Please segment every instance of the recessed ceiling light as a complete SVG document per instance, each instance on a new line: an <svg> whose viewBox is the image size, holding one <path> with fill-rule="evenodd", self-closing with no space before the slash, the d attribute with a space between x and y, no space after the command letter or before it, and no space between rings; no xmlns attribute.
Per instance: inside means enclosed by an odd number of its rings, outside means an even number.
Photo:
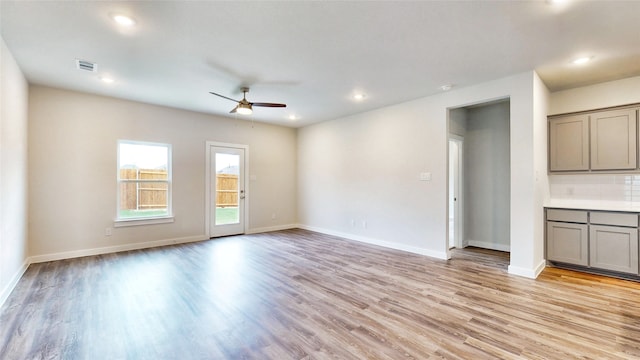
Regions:
<svg viewBox="0 0 640 360"><path fill-rule="evenodd" d="M292 114L288 116L288 119L291 120L296 120L299 118L294 114Z"/></svg>
<svg viewBox="0 0 640 360"><path fill-rule="evenodd" d="M101 78L99 79L105 83L109 83L109 84L114 82L115 80L113 78L107 77L100 77Z"/></svg>
<svg viewBox="0 0 640 360"><path fill-rule="evenodd" d="M357 93L353 95L353 99L358 100L362 100L366 98L366 95L363 93Z"/></svg>
<svg viewBox="0 0 640 360"><path fill-rule="evenodd" d="M453 85L449 84L445 84L445 85L440 86L440 89L443 91L448 91L452 89Z"/></svg>
<svg viewBox="0 0 640 360"><path fill-rule="evenodd" d="M570 8L572 7L572 2L576 2L575 1L567 0L546 0L546 4L551 12L554 13L558 14L564 12Z"/></svg>
<svg viewBox="0 0 640 360"><path fill-rule="evenodd" d="M574 59L572 62L572 64L577 65L582 65L587 63L592 60L593 57L579 57L581 58Z"/></svg>
<svg viewBox="0 0 640 360"><path fill-rule="evenodd" d="M136 23L134 19L128 16L120 14L115 14L111 16L113 20L120 25L124 26L129 27L133 26Z"/></svg>

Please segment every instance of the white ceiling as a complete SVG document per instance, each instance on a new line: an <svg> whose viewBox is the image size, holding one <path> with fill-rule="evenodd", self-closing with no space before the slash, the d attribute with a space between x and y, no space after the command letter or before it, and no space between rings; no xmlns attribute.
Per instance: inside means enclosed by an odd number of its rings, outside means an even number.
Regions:
<svg viewBox="0 0 640 360"><path fill-rule="evenodd" d="M233 102L210 95L209 90L240 100L242 84L252 87L247 99L256 102L285 102L288 108L254 108L253 120L295 127L345 116L438 93L443 84L463 87L535 69L551 91L626 77L640 75L640 1L569 1L556 5L543 1L314 2L307 1L258 2L168 1L157 2L65 1L14 1L0 0L0 24L2 37L30 83L105 95L225 116L242 117L228 113L234 106ZM109 16L121 12L136 18L137 26L127 29L119 28ZM98 63L98 74L76 70L75 58ZM569 61L581 55L594 56L587 66L574 66ZM350 97L360 90L368 95L362 102ZM116 82L107 85L99 80L99 76L112 76ZM288 120L290 114L298 115L299 120Z"/></svg>

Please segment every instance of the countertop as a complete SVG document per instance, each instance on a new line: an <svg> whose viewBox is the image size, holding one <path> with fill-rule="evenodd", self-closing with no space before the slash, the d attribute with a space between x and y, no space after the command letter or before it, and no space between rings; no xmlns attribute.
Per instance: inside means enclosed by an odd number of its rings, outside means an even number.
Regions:
<svg viewBox="0 0 640 360"><path fill-rule="evenodd" d="M554 199L550 199L544 203L544 207L551 208L577 209L582 210L601 210L606 211L629 212L635 212L640 213L640 202L607 201L591 200Z"/></svg>

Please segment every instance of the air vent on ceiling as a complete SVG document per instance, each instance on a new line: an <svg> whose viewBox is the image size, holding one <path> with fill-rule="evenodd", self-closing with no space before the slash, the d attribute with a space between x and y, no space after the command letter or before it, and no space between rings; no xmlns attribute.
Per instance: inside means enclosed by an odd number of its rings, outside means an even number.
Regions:
<svg viewBox="0 0 640 360"><path fill-rule="evenodd" d="M93 63L89 61L76 59L76 65L79 70L81 70L93 72L97 72L97 64Z"/></svg>

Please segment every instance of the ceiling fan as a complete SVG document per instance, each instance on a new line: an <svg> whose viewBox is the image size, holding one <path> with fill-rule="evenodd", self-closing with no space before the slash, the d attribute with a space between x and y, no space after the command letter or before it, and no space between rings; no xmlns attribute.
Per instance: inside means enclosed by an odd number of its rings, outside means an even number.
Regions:
<svg viewBox="0 0 640 360"><path fill-rule="evenodd" d="M236 107L229 112L232 113L237 113L245 115L249 115L253 113L252 106L267 107L286 107L286 104L276 103L250 102L246 98L246 93L250 91L248 87L242 87L241 90L243 92L243 96L242 100L237 100L212 92L209 93L238 103Z"/></svg>

